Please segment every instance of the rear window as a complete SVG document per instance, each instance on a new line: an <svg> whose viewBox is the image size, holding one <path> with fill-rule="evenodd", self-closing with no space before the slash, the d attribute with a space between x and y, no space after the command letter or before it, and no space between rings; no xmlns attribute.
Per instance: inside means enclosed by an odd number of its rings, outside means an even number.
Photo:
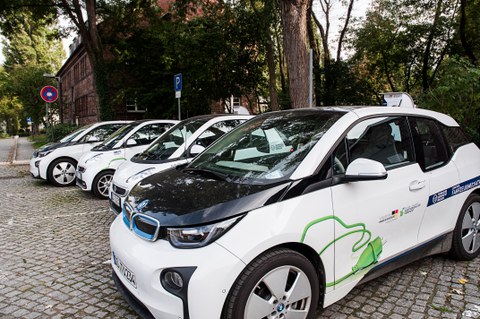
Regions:
<svg viewBox="0 0 480 319"><path fill-rule="evenodd" d="M441 127L443 134L444 134L447 141L448 147L451 152L454 153L458 148L471 142L464 132L460 127L453 127L443 126Z"/></svg>

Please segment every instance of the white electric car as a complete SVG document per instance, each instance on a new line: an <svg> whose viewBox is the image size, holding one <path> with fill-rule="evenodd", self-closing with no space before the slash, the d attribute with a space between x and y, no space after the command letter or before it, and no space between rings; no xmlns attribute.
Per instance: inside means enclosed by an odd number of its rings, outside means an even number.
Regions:
<svg viewBox="0 0 480 319"><path fill-rule="evenodd" d="M121 212L121 206L126 195L131 188L142 179L156 172L162 171L191 161L193 157L202 151L221 136L235 127L240 124L253 117L249 115L223 115L203 115L190 118L182 121L149 146L144 152L121 164L114 174L110 189L110 206L112 211L116 214Z"/></svg>
<svg viewBox="0 0 480 319"><path fill-rule="evenodd" d="M228 133L194 159L190 164L146 177L132 188L110 230L113 277L119 290L134 308L146 318L176 319L261 318L314 318L317 306L326 307L342 298L357 285L421 257L446 252L458 260L474 259L480 252L480 149L468 140L456 122L447 115L416 108L390 107L368 107L364 108L316 108L291 110L262 114Z"/></svg>
<svg viewBox="0 0 480 319"><path fill-rule="evenodd" d="M121 127L131 121L107 121L84 126L78 129L65 137L58 142L45 145L34 152L30 164L30 172L32 177L47 180L56 186L70 186L75 184L75 171L78 161L81 156Z"/></svg>
<svg viewBox="0 0 480 319"><path fill-rule="evenodd" d="M120 164L135 155L141 152L158 137L179 121L174 120L145 120L133 122L124 126L109 137L109 138L86 153L79 159L76 171L76 183L83 191L91 191L99 198L108 198L108 191L113 174Z"/></svg>

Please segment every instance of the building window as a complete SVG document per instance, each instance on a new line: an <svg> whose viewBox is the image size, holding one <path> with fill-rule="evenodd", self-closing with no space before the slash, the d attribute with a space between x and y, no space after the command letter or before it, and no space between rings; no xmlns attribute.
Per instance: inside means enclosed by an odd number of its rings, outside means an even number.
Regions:
<svg viewBox="0 0 480 319"><path fill-rule="evenodd" d="M145 112L146 110L146 108L139 105L138 106L136 100L126 100L126 108L127 112Z"/></svg>

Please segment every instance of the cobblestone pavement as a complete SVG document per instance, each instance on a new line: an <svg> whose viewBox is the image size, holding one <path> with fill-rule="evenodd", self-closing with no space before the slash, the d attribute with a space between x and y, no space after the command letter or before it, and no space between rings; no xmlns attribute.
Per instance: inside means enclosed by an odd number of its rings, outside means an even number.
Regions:
<svg viewBox="0 0 480 319"><path fill-rule="evenodd" d="M0 166L0 318L137 318L116 290L111 278L110 255L108 241L108 228L114 217L109 211L105 202L75 188L58 188L44 182L32 179L28 174L28 166ZM470 262L454 262L443 255L426 258L356 288L341 301L317 313L316 319L325 318L480 318L480 257Z"/></svg>

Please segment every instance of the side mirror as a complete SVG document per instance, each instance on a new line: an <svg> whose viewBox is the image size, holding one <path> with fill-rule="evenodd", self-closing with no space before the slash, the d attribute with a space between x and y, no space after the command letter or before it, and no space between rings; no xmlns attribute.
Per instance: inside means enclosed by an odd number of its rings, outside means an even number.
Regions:
<svg viewBox="0 0 480 319"><path fill-rule="evenodd" d="M137 145L137 142L133 139L128 139L126 142L126 146L133 146Z"/></svg>
<svg viewBox="0 0 480 319"><path fill-rule="evenodd" d="M98 137L93 135L91 136L89 136L87 140L87 142L91 143L95 142L99 142L100 141Z"/></svg>
<svg viewBox="0 0 480 319"><path fill-rule="evenodd" d="M383 164L377 161L372 160L363 158L359 158L351 162L348 166L345 173L345 177L344 177L346 181L359 181L376 180L387 179L388 174Z"/></svg>
<svg viewBox="0 0 480 319"><path fill-rule="evenodd" d="M192 146L190 150L190 154L191 156L195 156L204 151L205 149L206 148L200 145L196 144Z"/></svg>

